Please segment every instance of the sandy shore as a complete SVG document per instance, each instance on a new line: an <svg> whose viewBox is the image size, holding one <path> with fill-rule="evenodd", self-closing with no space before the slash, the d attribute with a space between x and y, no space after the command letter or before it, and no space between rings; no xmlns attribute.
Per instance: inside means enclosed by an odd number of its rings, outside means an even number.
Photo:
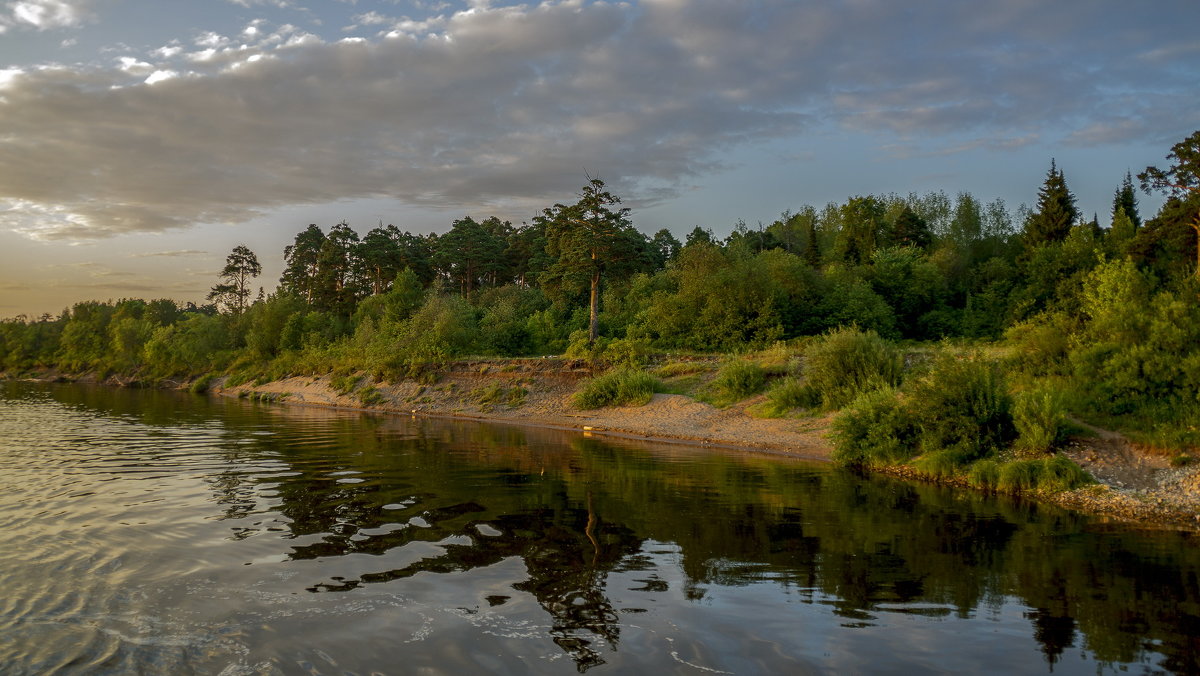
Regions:
<svg viewBox="0 0 1200 676"><path fill-rule="evenodd" d="M443 373L436 384L424 386L409 382L373 385L381 401L364 406L361 388L343 395L334 390L328 377L299 377L252 386L226 387L218 381L210 391L227 396L271 395L286 403L368 409L379 411L573 429L588 433L777 452L804 458L828 460L832 448L826 437L829 418L763 419L746 415L745 408L756 403L756 398L722 409L682 395L656 394L646 406L578 410L568 402L586 371L557 373L518 371L484 373L462 370ZM480 402L481 391L491 387L509 391L518 387L525 391L518 405Z"/></svg>
<svg viewBox="0 0 1200 676"><path fill-rule="evenodd" d="M751 417L745 410L762 400L759 396L722 409L682 395L658 394L645 406L579 410L570 405L570 396L590 372L583 368L569 368L559 364L498 370L486 363L464 363L439 374L438 382L425 386L410 381L362 386L343 395L334 390L328 377L300 377L253 386L227 387L218 382L212 391L228 396L267 396L285 402L304 405L331 406L578 430L582 433L767 451L810 459L829 460L832 447L827 437L831 417L768 419ZM1087 470L1098 482L1096 486L1040 497L1069 508L1124 522L1200 530L1200 466L1172 467L1166 455L1135 446L1115 432L1093 429L1093 435L1072 440L1063 452ZM511 400L487 402L487 394L513 393L518 387L524 394ZM374 390L376 400L368 406L362 402L366 386ZM893 474L913 476L913 471L900 467Z"/></svg>

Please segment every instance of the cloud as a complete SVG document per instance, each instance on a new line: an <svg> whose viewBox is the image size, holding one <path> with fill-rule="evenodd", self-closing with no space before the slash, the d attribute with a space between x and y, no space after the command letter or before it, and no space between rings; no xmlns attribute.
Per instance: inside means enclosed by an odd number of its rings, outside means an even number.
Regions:
<svg viewBox="0 0 1200 676"><path fill-rule="evenodd" d="M754 2L646 0L635 4L550 0L536 4L503 7L479 2L469 10L414 20L357 13L356 22L380 27L374 38L330 41L290 25L271 30L261 21L234 38L207 33L102 67L21 69L0 83L0 226L35 238L72 240L185 228L196 224L245 222L279 207L360 198L388 198L412 205L524 216L575 192L586 171L600 174L634 207L670 198L705 174L727 166L730 151L748 142L793 138L809 131L852 130L911 153L960 152L964 149L1017 147L1033 138L1111 144L1183 125L1168 112L1195 109L1199 97L1187 78L1127 55L1150 53L1154 43L1182 44L1200 11L1183 4L1152 14L1113 1L1081 15L1041 3L1000 3L984 8L947 1L915 5L878 0L816 5L780 0Z"/></svg>
<svg viewBox="0 0 1200 676"><path fill-rule="evenodd" d="M131 257L139 258L150 257L184 257L208 255L209 252L200 250L171 250L173 251L151 252L131 254Z"/></svg>
<svg viewBox="0 0 1200 676"><path fill-rule="evenodd" d="M77 26L90 17L91 0L22 0L8 3L9 16L6 21L18 26L44 30Z"/></svg>

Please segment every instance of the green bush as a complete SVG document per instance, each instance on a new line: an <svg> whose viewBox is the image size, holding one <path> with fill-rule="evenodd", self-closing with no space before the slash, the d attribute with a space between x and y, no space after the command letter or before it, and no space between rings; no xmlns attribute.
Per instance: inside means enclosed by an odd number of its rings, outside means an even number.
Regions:
<svg viewBox="0 0 1200 676"><path fill-rule="evenodd" d="M967 478L968 482L974 487L986 490L994 490L997 486L999 482L1001 469L1001 464L995 460L989 459L977 461L971 465L968 471Z"/></svg>
<svg viewBox="0 0 1200 676"><path fill-rule="evenodd" d="M360 402L365 406L371 406L385 403L386 397L373 386L369 386L360 390L357 394Z"/></svg>
<svg viewBox="0 0 1200 676"><path fill-rule="evenodd" d="M661 366L653 370L654 375L661 378L667 378L704 372L709 368L707 364L703 362L693 362L675 361Z"/></svg>
<svg viewBox="0 0 1200 676"><path fill-rule="evenodd" d="M583 409L592 409L608 406L641 406L649 402L655 393L663 391L663 384L652 375L643 371L628 369L621 369L609 372L585 382L579 391L574 394L573 402L576 407Z"/></svg>
<svg viewBox="0 0 1200 676"><path fill-rule="evenodd" d="M929 453L953 447L964 465L1007 448L1016 435L1011 413L1011 400L997 362L987 360L977 354L959 358L947 351L936 357L928 373L906 385L906 391L919 415L922 450Z"/></svg>
<svg viewBox="0 0 1200 676"><path fill-rule="evenodd" d="M953 477L958 475L977 458L974 449L968 444L959 444L953 446L929 450L912 463L916 469L928 475L939 477Z"/></svg>
<svg viewBox="0 0 1200 676"><path fill-rule="evenodd" d="M816 393L824 409L836 409L846 405L863 392L884 387L894 387L900 384L904 359L896 348L873 331L863 331L850 327L837 329L826 334L807 348L804 375L807 383Z"/></svg>
<svg viewBox="0 0 1200 676"><path fill-rule="evenodd" d="M1046 388L1020 393L1014 399L1012 409L1013 420L1018 436L1013 447L1020 453L1033 455L1046 453L1065 436L1065 417L1066 413L1065 398L1061 390Z"/></svg>
<svg viewBox="0 0 1200 676"><path fill-rule="evenodd" d="M605 346L602 353L603 360L613 367L641 368L649 361L650 349L648 345L642 341L626 339L614 339Z"/></svg>
<svg viewBox="0 0 1200 676"><path fill-rule="evenodd" d="M765 372L758 364L744 360L738 359L726 363L718 372L712 383L713 387L726 398L736 401L758 393L765 386Z"/></svg>
<svg viewBox="0 0 1200 676"><path fill-rule="evenodd" d="M194 381L189 388L189 391L195 394L202 394L207 393L216 377L215 375L210 373L199 377Z"/></svg>
<svg viewBox="0 0 1200 676"><path fill-rule="evenodd" d="M832 422L832 438L834 445L832 459L840 464L864 467L895 464L911 459L915 452L919 430L912 415L895 389L884 387L863 392L837 415Z"/></svg>
<svg viewBox="0 0 1200 676"><path fill-rule="evenodd" d="M524 402L527 390L519 385L507 387L497 382L486 386L482 386L471 391L470 395L479 406L488 407L497 404L504 404L513 408L521 406Z"/></svg>
<svg viewBox="0 0 1200 676"><path fill-rule="evenodd" d="M755 415L766 418L773 418L780 417L795 409L809 409L817 407L821 402L817 393L802 380L794 377L786 377L779 380L767 390L764 403L757 408Z"/></svg>
<svg viewBox="0 0 1200 676"><path fill-rule="evenodd" d="M1035 490L1049 492L1056 492L1070 490L1094 482L1082 468L1064 456L1057 455L1049 458L1014 460L1001 465L996 488L1002 491L1014 492Z"/></svg>
<svg viewBox="0 0 1200 676"><path fill-rule="evenodd" d="M330 387L341 396L349 395L357 386L361 378L360 376L350 373L335 373L330 380Z"/></svg>

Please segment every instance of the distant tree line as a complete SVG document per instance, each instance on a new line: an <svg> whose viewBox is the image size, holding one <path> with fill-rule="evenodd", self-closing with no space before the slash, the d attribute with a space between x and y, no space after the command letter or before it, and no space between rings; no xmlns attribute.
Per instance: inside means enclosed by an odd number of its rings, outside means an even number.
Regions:
<svg viewBox="0 0 1200 676"><path fill-rule="evenodd" d="M1138 176L1144 189L1165 191L1168 200L1154 217L1143 220L1130 172L1115 188L1106 226L1080 213L1063 171L1052 161L1033 207L1010 209L1003 201L982 202L968 192L857 196L819 208L805 206L753 227L739 221L726 239L698 225L681 242L666 228L648 236L632 226L629 213L599 179L589 179L573 203L552 205L521 226L496 218L460 218L443 234L417 235L383 223L361 236L345 221L325 230L314 224L299 232L283 252L285 268L275 292L250 300L252 281L261 271L253 251L235 248L210 296L216 305L180 307L169 299L79 303L57 315L0 322L0 368L12 372L35 368L131 373L148 379L251 370L273 375L356 367L382 376L402 374L419 364L466 355L528 356L617 348L653 351L738 351L854 325L891 339L936 340L945 338L1030 340L1041 331L1061 336L1038 343L1049 369L1141 387L1130 401L1149 396L1154 371L1143 335L1119 339L1097 333L1098 322L1113 322L1114 335L1126 336L1118 315L1130 326L1143 326L1152 313L1180 331L1156 353L1173 364L1191 364L1200 342L1196 279L1200 207L1199 132L1171 149L1169 169L1148 168ZM1123 289L1104 287L1119 272ZM1162 383L1191 387L1174 376Z"/></svg>

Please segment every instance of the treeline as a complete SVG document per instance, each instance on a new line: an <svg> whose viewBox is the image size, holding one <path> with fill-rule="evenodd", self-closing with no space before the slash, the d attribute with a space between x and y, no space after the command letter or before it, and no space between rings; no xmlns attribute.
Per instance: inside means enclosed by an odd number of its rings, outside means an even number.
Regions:
<svg viewBox="0 0 1200 676"><path fill-rule="evenodd" d="M995 339L1006 337L1031 368L1046 376L1073 379L1092 395L1085 407L1100 414L1121 416L1154 408L1154 419L1174 426L1199 411L1200 309L1194 272L1200 197L1193 191L1174 192L1157 215L1143 222L1130 173L1116 186L1107 225L1080 214L1062 171L1052 162L1033 209L982 202L969 193L857 196L819 209L807 206L754 228L740 222L724 240L697 226L682 242L665 229L647 237L632 226L628 213L598 179L589 181L573 204L556 204L520 227L496 218L459 218L444 235L415 235L390 225L360 235L344 222L325 230L311 224L284 250L285 269L276 292L249 300L258 260L242 246L233 252L211 297L217 305L181 308L169 300L78 303L58 316L0 322L0 368L10 372L39 368L131 374L148 380L222 372L272 377L332 370L364 370L380 378L402 377L423 365L464 355L517 356L584 353L601 358L636 352L747 350L852 325L892 340Z"/></svg>

